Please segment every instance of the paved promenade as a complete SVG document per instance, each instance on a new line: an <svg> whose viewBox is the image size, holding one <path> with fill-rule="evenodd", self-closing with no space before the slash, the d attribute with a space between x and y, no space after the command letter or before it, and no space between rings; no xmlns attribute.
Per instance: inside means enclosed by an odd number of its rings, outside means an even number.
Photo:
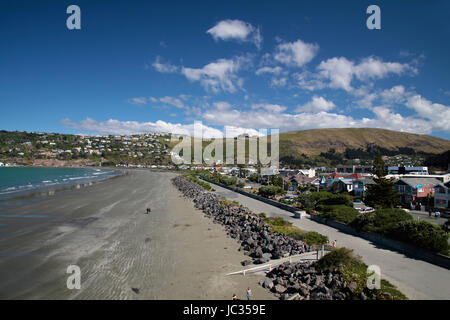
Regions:
<svg viewBox="0 0 450 320"><path fill-rule="evenodd" d="M343 246L353 249L355 253L361 256L367 265L378 265L381 269L382 277L394 284L405 294L411 299L450 299L450 271L429 263L411 258L390 249L382 247L364 239L343 233L332 227L318 223L306 218L300 220L292 217L292 213L243 195L216 185L212 185L216 192L230 200L235 200L257 213L264 212L267 216L276 217L282 217L302 229L310 231L316 231L328 236L330 241L337 240L337 247Z"/></svg>

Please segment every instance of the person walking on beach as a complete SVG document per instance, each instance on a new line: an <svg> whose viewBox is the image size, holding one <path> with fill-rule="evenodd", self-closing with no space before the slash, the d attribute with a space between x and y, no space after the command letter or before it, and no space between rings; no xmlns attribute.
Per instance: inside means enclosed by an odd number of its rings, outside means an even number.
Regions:
<svg viewBox="0 0 450 320"><path fill-rule="evenodd" d="M250 288L248 287L246 292L247 296L247 299L250 300L251 300L252 293Z"/></svg>
<svg viewBox="0 0 450 320"><path fill-rule="evenodd" d="M151 208L147 208L146 210L146 214L149 214L151 212Z"/></svg>

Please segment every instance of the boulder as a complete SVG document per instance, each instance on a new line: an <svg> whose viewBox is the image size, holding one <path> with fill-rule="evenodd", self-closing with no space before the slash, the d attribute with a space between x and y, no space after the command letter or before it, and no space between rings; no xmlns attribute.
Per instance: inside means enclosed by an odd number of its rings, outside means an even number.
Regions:
<svg viewBox="0 0 450 320"><path fill-rule="evenodd" d="M243 266L246 266L252 264L252 261L250 260L245 260L241 262L242 267Z"/></svg>
<svg viewBox="0 0 450 320"><path fill-rule="evenodd" d="M285 292L286 290L286 288L280 284L278 284L274 287L274 291L279 294L281 294Z"/></svg>

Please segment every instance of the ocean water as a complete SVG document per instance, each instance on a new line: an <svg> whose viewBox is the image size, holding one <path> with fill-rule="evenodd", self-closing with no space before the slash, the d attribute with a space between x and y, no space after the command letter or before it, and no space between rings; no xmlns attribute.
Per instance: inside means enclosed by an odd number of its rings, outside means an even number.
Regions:
<svg viewBox="0 0 450 320"><path fill-rule="evenodd" d="M110 169L65 168L47 168L25 167L0 167L0 200L3 200L34 193L47 190L55 190L105 179L119 174L119 171Z"/></svg>

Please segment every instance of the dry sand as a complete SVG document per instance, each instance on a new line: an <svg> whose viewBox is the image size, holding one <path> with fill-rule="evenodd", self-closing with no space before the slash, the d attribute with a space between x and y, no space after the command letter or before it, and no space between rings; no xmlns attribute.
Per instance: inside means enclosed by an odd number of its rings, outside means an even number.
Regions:
<svg viewBox="0 0 450 320"><path fill-rule="evenodd" d="M226 276L226 273L243 269L239 263L247 257L237 250L239 246L236 241L226 236L224 229L195 209L191 201L182 197L170 181L174 174L132 169L127 176L121 177L10 209L0 217L0 299L230 299L234 293L244 300L246 287L251 287L255 299L275 299L272 294L258 285L261 275L239 276ZM66 283L68 275L66 271L69 265L78 265L81 270L81 289L67 289ZM144 214L147 207L153 208L150 214ZM131 288L139 288L139 293L134 292ZM19 213L29 217L17 217Z"/></svg>

